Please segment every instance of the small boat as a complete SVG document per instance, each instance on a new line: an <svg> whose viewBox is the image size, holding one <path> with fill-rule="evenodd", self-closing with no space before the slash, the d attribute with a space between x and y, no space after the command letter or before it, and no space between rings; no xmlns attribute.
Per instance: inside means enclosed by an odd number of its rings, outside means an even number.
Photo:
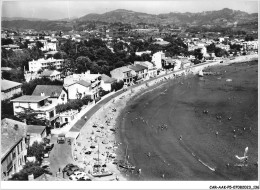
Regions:
<svg viewBox="0 0 260 190"><path fill-rule="evenodd" d="M99 152L100 154L99 149L99 144L98 146L98 163L94 165L94 168L98 168L94 171L93 171L91 175L94 177L104 177L108 176L113 175L113 173L109 171L104 169L104 168L100 170L101 164L100 166L99 160L100 162L99 156ZM107 165L102 165L105 166Z"/></svg>
<svg viewBox="0 0 260 190"><path fill-rule="evenodd" d="M128 161L126 159L127 155L127 152L128 144L126 148L126 153L124 162L122 163L118 163L118 166L125 169L134 170L135 168L136 167L128 163Z"/></svg>
<svg viewBox="0 0 260 190"><path fill-rule="evenodd" d="M118 166L125 169L134 170L136 167L129 164L118 164Z"/></svg>
<svg viewBox="0 0 260 190"><path fill-rule="evenodd" d="M93 172L91 175L94 177L104 177L108 176L113 175L113 173L109 171L99 171L101 172L97 171L99 172Z"/></svg>
<svg viewBox="0 0 260 190"><path fill-rule="evenodd" d="M198 75L200 76L198 77L203 77L204 75L203 71L201 71L203 70L199 71Z"/></svg>

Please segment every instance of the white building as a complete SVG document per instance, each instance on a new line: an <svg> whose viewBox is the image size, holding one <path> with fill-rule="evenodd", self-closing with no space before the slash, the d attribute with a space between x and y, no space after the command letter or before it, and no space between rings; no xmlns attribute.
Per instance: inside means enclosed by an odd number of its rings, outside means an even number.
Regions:
<svg viewBox="0 0 260 190"><path fill-rule="evenodd" d="M15 82L3 79L1 81L1 100L5 100L10 98L13 97L14 94L17 94L22 92L21 89L22 84L20 83Z"/></svg>
<svg viewBox="0 0 260 190"><path fill-rule="evenodd" d="M49 96L43 96L43 93L42 96L36 96L24 95L10 101L13 102L13 107L14 115L18 115L16 114L25 112L26 111L24 110L29 108L33 110L33 112L38 114L38 118L41 119L45 119L50 121L53 126L58 116L56 114L56 104L51 104L48 100Z"/></svg>
<svg viewBox="0 0 260 190"><path fill-rule="evenodd" d="M164 55L166 54L161 51L154 53L152 57L152 61L155 65L157 69L161 69L162 67L162 59L166 56Z"/></svg>
<svg viewBox="0 0 260 190"><path fill-rule="evenodd" d="M65 78L64 79L64 88L68 90L69 98L70 99L78 99L78 95L82 94L81 95L81 98L87 95L88 95L93 99L97 99L95 98L99 97L99 92L101 88L101 75L99 74L91 74L90 71L87 71L87 72L80 74L75 74L68 76ZM83 86L84 91L82 92L80 92L81 90L79 86L79 85ZM79 93L76 92L78 91ZM77 93L77 97L76 95Z"/></svg>
<svg viewBox="0 0 260 190"><path fill-rule="evenodd" d="M68 110L59 114L60 120L60 124L69 123L74 120L78 113L78 110Z"/></svg>
<svg viewBox="0 0 260 190"><path fill-rule="evenodd" d="M216 47L220 48L224 50L229 51L230 49L230 45L220 44L216 44Z"/></svg>
<svg viewBox="0 0 260 190"><path fill-rule="evenodd" d="M102 74L101 77L101 85L100 85L103 90L107 91L111 91L112 87L112 85L115 81L116 83L116 79L114 79L104 74Z"/></svg>
<svg viewBox="0 0 260 190"><path fill-rule="evenodd" d="M132 84L134 81L134 79L136 76L135 70L134 72L133 70L128 67L130 66L124 66L122 67L121 67L114 69L111 71L110 72L110 73L112 77L113 78L114 78L118 81L122 80L124 83L128 85L128 84Z"/></svg>
<svg viewBox="0 0 260 190"><path fill-rule="evenodd" d="M51 80L60 80L61 78L61 73L59 71L53 70L44 70L39 76L39 78L49 78Z"/></svg>
<svg viewBox="0 0 260 190"><path fill-rule="evenodd" d="M136 52L134 53L138 56L140 56L144 54L149 54L150 56L151 52L152 51L146 50L148 51Z"/></svg>
<svg viewBox="0 0 260 190"><path fill-rule="evenodd" d="M68 99L68 93L66 89L62 86L54 85L37 85L34 90L32 94L34 96L39 96L43 95L45 96L49 96L48 100L52 102L52 104L63 104L67 103Z"/></svg>
<svg viewBox="0 0 260 190"><path fill-rule="evenodd" d="M249 41L243 42L243 48L246 50L258 50L258 41L257 40L255 41Z"/></svg>
<svg viewBox="0 0 260 190"><path fill-rule="evenodd" d="M40 49L43 51L57 51L57 48L56 43L49 42L46 40L39 40L43 45L44 46Z"/></svg>
<svg viewBox="0 0 260 190"><path fill-rule="evenodd" d="M41 59L30 61L29 61L28 65L29 63L29 71L32 72L36 72L42 69L44 69L42 70L49 68L47 67L53 66L57 68L55 69L61 69L63 65L64 61L64 59L57 59L51 58L47 59L41 58Z"/></svg>
<svg viewBox="0 0 260 190"><path fill-rule="evenodd" d="M70 84L65 87L68 92L68 99L81 99L86 96L88 96L86 95L92 96L91 98L93 98L93 94L92 95L91 88L91 83L89 83L83 80L80 80L75 82L71 84Z"/></svg>
<svg viewBox="0 0 260 190"><path fill-rule="evenodd" d="M148 68L148 74L146 78L147 79L154 77L158 76L157 75L157 69L155 65L155 64L152 63L147 61L136 61L135 60L134 65L138 64L144 66Z"/></svg>
<svg viewBox="0 0 260 190"><path fill-rule="evenodd" d="M177 59L173 60L175 61L174 67L174 71L177 71L181 69L181 60Z"/></svg>

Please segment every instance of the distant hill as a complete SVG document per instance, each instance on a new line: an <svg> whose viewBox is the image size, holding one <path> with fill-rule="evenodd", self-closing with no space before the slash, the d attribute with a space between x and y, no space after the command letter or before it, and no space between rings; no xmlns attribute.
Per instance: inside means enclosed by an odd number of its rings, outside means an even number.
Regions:
<svg viewBox="0 0 260 190"><path fill-rule="evenodd" d="M1 20L4 21L9 21L20 20L35 21L48 21L48 19L36 18L32 18L18 17L1 17Z"/></svg>
<svg viewBox="0 0 260 190"><path fill-rule="evenodd" d="M34 29L38 31L52 30L57 31L61 30L64 31L69 31L73 29L73 24L69 22L63 21L37 21L19 20L14 20L10 21L2 21L2 27L16 30L19 29Z"/></svg>
<svg viewBox="0 0 260 190"><path fill-rule="evenodd" d="M238 25L245 29L252 28L257 30L258 26L258 13L250 14L242 11L225 8L224 9L215 11L206 11L198 13L193 13L187 12L185 13L173 12L165 14L157 14L159 15L130 11L132 10L119 9L101 14L96 14L94 13L88 14L79 18L67 18L56 20L39 19L31 18L22 18L18 17L14 18L10 18L2 17L2 27L6 28L21 29L49 30L62 30L67 31L75 28L79 28L80 26L85 24L85 22L96 21L108 23L116 23L120 22L122 23L133 24L144 23L149 24L168 25L168 24L180 26L196 26L211 25L224 27L226 26L231 27L235 25Z"/></svg>
<svg viewBox="0 0 260 190"><path fill-rule="evenodd" d="M257 21L258 17L257 13L250 14L238 10L234 10L226 8L215 11L209 11L197 13L192 13L188 12L184 13L179 13L177 12L157 15L137 12L132 11L123 9L119 9L102 14L88 14L76 20L81 21L99 21L112 23L115 22L130 23L135 24L139 23L160 24L189 24L194 25L219 24L224 25L222 24L238 23L242 23L252 21Z"/></svg>

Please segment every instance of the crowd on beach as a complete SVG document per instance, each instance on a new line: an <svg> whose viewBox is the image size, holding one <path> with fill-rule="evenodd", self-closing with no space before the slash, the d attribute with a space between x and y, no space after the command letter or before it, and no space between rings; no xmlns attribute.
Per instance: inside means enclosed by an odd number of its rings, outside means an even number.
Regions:
<svg viewBox="0 0 260 190"><path fill-rule="evenodd" d="M126 106L128 101L134 98L137 94L141 95L150 91L152 86L158 87L158 84L162 84L170 79L179 78L174 74L169 74L167 75L142 84L134 88L129 89L117 97L111 100L97 111L85 124L83 128L81 129L79 138L75 141L72 147L73 155L75 160L87 173L91 174L98 162L104 171L110 171L114 174L105 178L100 178L100 180L127 180L128 174L120 172L120 171L117 165L117 156L116 151L121 148L122 143L117 141L115 135L118 131L118 127L116 123L121 111ZM140 121L144 124L148 126L153 127L157 129L157 131L162 131L167 130L168 127L167 124L162 123L155 126L149 123L148 119L146 119L140 116L135 118ZM135 172L140 175L141 173L141 168L136 168ZM233 138L235 139L238 131L234 130ZM150 157L152 153L148 151L146 156ZM216 116L217 120L221 121L221 116ZM182 141L184 136L180 135L179 140ZM204 110L203 113L208 115L208 110ZM217 130L215 133L216 137L220 134ZM162 95L166 93L167 89L161 93ZM183 85L184 84L180 79L179 83ZM232 120L231 115L227 120ZM128 160L130 155L125 155ZM134 119L130 122L134 125ZM182 76L188 73L183 72ZM227 162L227 167L229 164ZM164 179L164 174L162 176ZM187 87L189 87L189 83Z"/></svg>

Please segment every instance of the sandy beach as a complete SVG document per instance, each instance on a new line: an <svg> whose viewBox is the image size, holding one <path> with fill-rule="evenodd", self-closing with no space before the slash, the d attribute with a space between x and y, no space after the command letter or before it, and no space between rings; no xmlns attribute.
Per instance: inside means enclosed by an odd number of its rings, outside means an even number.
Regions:
<svg viewBox="0 0 260 190"><path fill-rule="evenodd" d="M148 119L141 118L142 116L133 115L129 117L127 116L131 114L127 107L131 107L131 110L134 110L136 105L132 105L133 102L140 97L144 97L141 101L144 105L141 106L148 106L147 100L144 95L152 90L157 89L156 91L162 93L167 93L167 84L172 77L174 76L170 75L166 77L161 77L143 84L133 89L129 89L124 93L113 99L100 109L87 121L82 129L81 129L79 138L75 142L72 147L72 154L76 160L77 164L81 167L84 168L87 173L92 173L94 164L97 164L97 159L99 156L99 164L106 165L105 170L107 169L114 174L111 176L99 178L95 178L95 180L148 180L137 172L141 165L134 158L133 152L139 151L129 145L129 153L125 155L126 147L129 143L129 138L143 138L142 136L138 136L138 134L134 133L135 137L128 135L129 129L125 125L131 125L133 118L138 118L137 120L143 124L141 125L147 125ZM120 159L123 160L127 156L129 163L136 165L138 167L132 172L119 169L113 162ZM148 132L142 128L140 134L145 135L150 135L150 132ZM176 134L176 144L180 133ZM186 156L190 159L186 152L180 155ZM184 77L181 79L173 80L179 82L179 84ZM224 64L227 65L234 62L234 61ZM172 178L168 176L167 179L171 180ZM187 76L184 78L189 78L193 76ZM177 165L182 163L175 162ZM160 177L165 174L159 174ZM155 140L156 143L160 138ZM135 142L130 140L132 144ZM151 111L154 108L150 107ZM244 61L244 59L238 61ZM190 85L188 82L186 85ZM194 163L194 160L190 161ZM151 179L155 179L152 176ZM156 138L157 135L153 136ZM161 165L157 163L158 166ZM150 100L155 102L154 100Z"/></svg>

